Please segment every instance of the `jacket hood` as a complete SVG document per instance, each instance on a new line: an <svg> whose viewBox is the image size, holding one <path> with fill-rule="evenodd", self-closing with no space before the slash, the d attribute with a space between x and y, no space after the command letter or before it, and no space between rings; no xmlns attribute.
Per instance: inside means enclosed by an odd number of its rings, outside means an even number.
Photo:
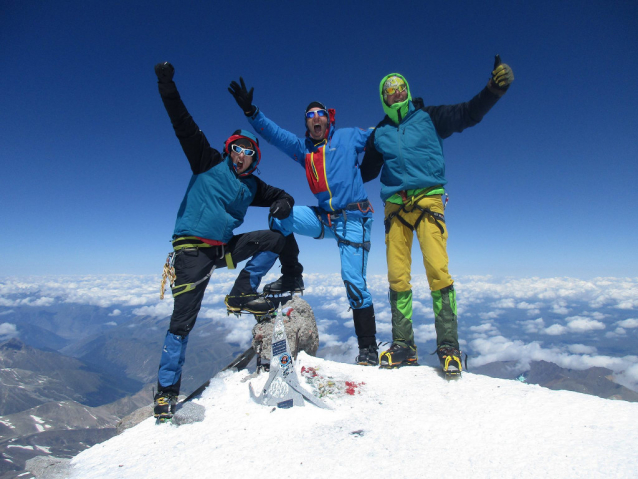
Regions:
<svg viewBox="0 0 638 479"><path fill-rule="evenodd" d="M236 130L226 141L224 144L224 149L225 155L230 156L229 148L232 143L239 139L246 139L250 141L257 153L257 157L253 159L253 162L250 169L238 176L244 177L248 176L254 172L259 164L261 159L261 152L259 148L259 142L258 138L247 130Z"/></svg>
<svg viewBox="0 0 638 479"><path fill-rule="evenodd" d="M381 81L379 87L380 96L383 108L386 114L394 123L399 124L401 119L405 118L408 113L409 103L412 99L409 84L405 78L400 73L392 73L385 76ZM392 76L396 76L400 78L405 82L407 89L407 98L405 101L388 106L383 97L383 86L387 79Z"/></svg>

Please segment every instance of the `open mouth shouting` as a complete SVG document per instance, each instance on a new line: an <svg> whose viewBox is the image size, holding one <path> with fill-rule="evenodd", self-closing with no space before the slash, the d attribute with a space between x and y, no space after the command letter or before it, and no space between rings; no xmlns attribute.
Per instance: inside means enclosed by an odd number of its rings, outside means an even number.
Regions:
<svg viewBox="0 0 638 479"><path fill-rule="evenodd" d="M326 109L314 107L306 112L306 118L308 131L311 137L316 140L323 139L328 127L328 113Z"/></svg>
<svg viewBox="0 0 638 479"><path fill-rule="evenodd" d="M254 147L248 142L243 143L241 142L236 142L231 145L230 154L237 174L241 174L247 171L252 164L255 153Z"/></svg>

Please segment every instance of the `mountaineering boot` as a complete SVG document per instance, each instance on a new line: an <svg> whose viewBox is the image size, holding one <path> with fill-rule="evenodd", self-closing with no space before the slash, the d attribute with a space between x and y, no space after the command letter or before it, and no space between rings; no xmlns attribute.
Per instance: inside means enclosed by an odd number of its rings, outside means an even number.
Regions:
<svg viewBox="0 0 638 479"><path fill-rule="evenodd" d="M291 275L283 275L275 281L264 286L263 290L263 294L268 295L277 295L287 293L302 293L304 289L304 283L301 274L295 276Z"/></svg>
<svg viewBox="0 0 638 479"><path fill-rule="evenodd" d="M461 353L458 349L448 346L441 346L436 350L443 372L448 376L459 376L462 370L461 359Z"/></svg>
<svg viewBox="0 0 638 479"><path fill-rule="evenodd" d="M390 348L382 353L380 357L380 368L395 368L408 365L411 366L418 365L417 360L418 359L416 346L414 344L410 345L404 345L397 343L393 343Z"/></svg>
<svg viewBox="0 0 638 479"><path fill-rule="evenodd" d="M275 311L274 305L267 299L256 293L242 293L239 295L227 295L225 299L225 303L229 312L235 313L246 312L258 315L264 315Z"/></svg>
<svg viewBox="0 0 638 479"><path fill-rule="evenodd" d="M154 397L154 416L159 423L172 418L175 412L178 396L170 393L164 392L157 392Z"/></svg>
<svg viewBox="0 0 638 479"><path fill-rule="evenodd" d="M360 365L369 366L379 366L378 348L376 344L374 344L366 347L359 348L359 354L355 360L356 364Z"/></svg>

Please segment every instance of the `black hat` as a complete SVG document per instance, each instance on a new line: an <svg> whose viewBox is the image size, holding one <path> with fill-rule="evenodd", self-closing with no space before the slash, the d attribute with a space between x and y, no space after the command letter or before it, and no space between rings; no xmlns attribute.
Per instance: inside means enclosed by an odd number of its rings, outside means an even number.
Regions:
<svg viewBox="0 0 638 479"><path fill-rule="evenodd" d="M316 101L312 101L307 107L305 111L306 114L310 109L315 108L320 108L326 110L327 110L326 106L322 104L323 103Z"/></svg>

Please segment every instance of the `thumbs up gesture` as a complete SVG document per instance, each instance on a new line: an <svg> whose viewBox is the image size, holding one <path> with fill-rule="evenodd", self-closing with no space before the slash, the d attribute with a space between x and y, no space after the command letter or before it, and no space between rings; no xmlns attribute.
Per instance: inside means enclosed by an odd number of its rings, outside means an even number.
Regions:
<svg viewBox="0 0 638 479"><path fill-rule="evenodd" d="M504 94L514 80L514 75L509 65L502 63L499 55L495 56L494 68L492 72L492 76L488 85L491 91L500 96Z"/></svg>

